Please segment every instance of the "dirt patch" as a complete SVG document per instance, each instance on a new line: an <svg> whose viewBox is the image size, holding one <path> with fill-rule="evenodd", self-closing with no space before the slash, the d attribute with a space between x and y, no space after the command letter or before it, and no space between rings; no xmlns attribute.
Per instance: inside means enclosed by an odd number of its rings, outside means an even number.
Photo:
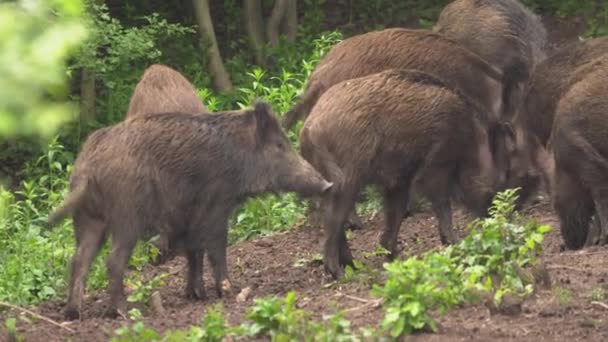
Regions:
<svg viewBox="0 0 608 342"><path fill-rule="evenodd" d="M166 311L165 317L154 317L145 307L139 306L146 317L145 324L161 332L170 329L186 328L199 322L209 305L222 302L229 322L236 325L242 320L246 307L252 305L252 298L270 295L284 296L291 289L297 291L299 306L313 313L319 319L334 308L347 309L346 316L355 327L378 326L384 311L365 301L375 299L369 293L371 288L368 283L360 281L333 285L315 256L321 251L323 234L320 228L303 226L288 232L232 246L228 252L230 275L236 291L247 286L253 289L250 298L245 303L237 303L234 292L222 299L217 298L209 274L204 274L208 299L199 303L184 298L183 269L186 263L181 257L159 267L148 267L143 271L148 279L162 272L175 272L160 291ZM549 270L552 285L550 289L541 289L523 304L522 312L516 316L494 314L482 304L458 309L439 318L441 330L438 334L425 333L412 336L411 340L451 341L490 340L545 341L570 340L600 341L608 339L607 309L594 302L601 293L608 294L608 249L598 248L575 252L562 252L562 242L557 230L547 235L543 259ZM103 318L107 296L102 292L90 294L84 303L84 320L66 325L77 332L72 334L41 321L33 322L18 321L19 333L27 341L58 341L71 340L105 341L125 321L121 319L113 320ZM440 245L436 219L429 213L421 213L408 218L402 226L399 243L404 255L416 254ZM352 232L350 241L355 257L363 261L373 269L380 270L385 258L373 256L366 258L364 253L373 251L377 243L383 221L377 218L367 222L365 231ZM557 221L546 202L530 210L528 214L541 222L557 227ZM37 312L61 323L63 302L49 302L39 306ZM456 211L457 233L463 238L468 217L461 211Z"/></svg>

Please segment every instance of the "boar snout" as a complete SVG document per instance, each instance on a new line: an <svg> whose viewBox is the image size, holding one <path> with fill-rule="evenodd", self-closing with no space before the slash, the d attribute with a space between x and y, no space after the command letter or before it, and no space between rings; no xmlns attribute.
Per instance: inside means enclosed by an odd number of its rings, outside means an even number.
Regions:
<svg viewBox="0 0 608 342"><path fill-rule="evenodd" d="M291 172L288 172L283 179L282 186L285 190L295 192L304 197L312 197L323 194L330 190L334 185L334 183L327 180L314 168L305 160L301 157L297 156L293 163L289 163L292 165Z"/></svg>

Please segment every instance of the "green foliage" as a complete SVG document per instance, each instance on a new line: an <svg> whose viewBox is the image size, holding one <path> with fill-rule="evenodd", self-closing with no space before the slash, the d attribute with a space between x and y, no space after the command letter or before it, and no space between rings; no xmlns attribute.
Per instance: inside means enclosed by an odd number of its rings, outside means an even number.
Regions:
<svg viewBox="0 0 608 342"><path fill-rule="evenodd" d="M373 290L374 294L383 298L386 312L382 325L394 338L428 327L436 331L436 325L431 315L432 309L442 313L455 306L474 300L476 291L494 292L494 301L500 303L503 295L509 292L522 295L530 293L532 289L532 284L525 284L514 268L514 263L522 267L534 265L536 255L540 253L544 234L552 229L547 226L538 225L534 221L522 225L518 216L513 212L516 196L516 190L507 190L496 195L488 218L475 220L471 225L472 229L463 241L437 252L430 252L403 260L398 260L384 266L388 273L388 278L383 287L375 286Z"/></svg>
<svg viewBox="0 0 608 342"><path fill-rule="evenodd" d="M127 301L132 302L139 302L148 303L151 296L154 291L158 288L165 285L164 280L162 280L171 274L169 273L164 273L156 276L152 279L145 283L141 278L141 273L135 273L135 277L131 278L126 281L126 285L134 289L131 294L127 297Z"/></svg>
<svg viewBox="0 0 608 342"><path fill-rule="evenodd" d="M65 63L71 52L86 36L86 29L79 19L83 6L79 0L56 0L54 1L10 1L0 3L0 76L0 137L24 135L40 136L44 138L49 138L68 117L72 108L65 103L68 90L65 86Z"/></svg>

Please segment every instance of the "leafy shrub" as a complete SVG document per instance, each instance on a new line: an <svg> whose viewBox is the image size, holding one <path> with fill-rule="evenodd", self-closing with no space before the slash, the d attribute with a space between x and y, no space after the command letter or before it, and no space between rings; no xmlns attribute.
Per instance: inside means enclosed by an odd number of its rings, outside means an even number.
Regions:
<svg viewBox="0 0 608 342"><path fill-rule="evenodd" d="M514 263L521 267L530 266L535 262L535 258L541 251L541 246L545 233L551 230L549 226L539 225L532 221L522 225L520 219L513 211L516 198L516 190L507 190L497 194L490 209L490 217L476 220L470 226L471 230L467 237L457 244L449 246L437 252L428 252L422 255L384 265L388 273L388 278L384 286L375 286L372 293L383 298L386 313L381 325L395 338L428 327L435 331L437 326L431 315L432 309L442 313L453 307L474 300L476 291L494 292L494 300L499 303L505 293L510 292L521 295L530 294L533 284L525 284L515 269Z"/></svg>

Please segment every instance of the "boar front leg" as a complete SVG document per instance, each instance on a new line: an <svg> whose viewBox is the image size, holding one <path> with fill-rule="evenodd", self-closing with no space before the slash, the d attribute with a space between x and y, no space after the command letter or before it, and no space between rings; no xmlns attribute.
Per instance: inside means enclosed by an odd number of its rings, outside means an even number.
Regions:
<svg viewBox="0 0 608 342"><path fill-rule="evenodd" d="M356 195L359 188L355 186L344 185L337 189L331 189L329 193L325 195L322 202L322 206L325 212L324 215L325 237L324 258L325 270L332 275L334 279L340 278L343 274L343 266L348 265L352 265L352 255L348 246L344 229L344 224L347 219L349 214L354 207Z"/></svg>
<svg viewBox="0 0 608 342"><path fill-rule="evenodd" d="M596 212L596 222L599 228L598 242L600 245L604 245L608 243L608 188L599 187L595 189L593 194Z"/></svg>

